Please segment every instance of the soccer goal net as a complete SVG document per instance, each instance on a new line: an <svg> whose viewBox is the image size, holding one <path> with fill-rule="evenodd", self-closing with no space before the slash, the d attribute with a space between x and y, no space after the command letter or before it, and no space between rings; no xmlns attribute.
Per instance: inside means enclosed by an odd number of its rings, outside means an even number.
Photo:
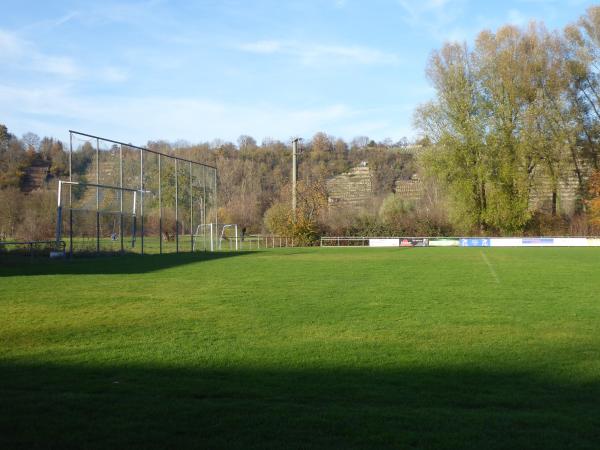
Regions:
<svg viewBox="0 0 600 450"><path fill-rule="evenodd" d="M153 193L147 190L135 189L77 181L62 181L58 182L56 242L65 240L69 253L78 252L94 252L139 251L143 248L145 235L143 215L144 196L152 198Z"/></svg>
<svg viewBox="0 0 600 450"><path fill-rule="evenodd" d="M202 224L197 226L193 239L194 243L194 249L215 251L218 250L237 251L242 249L244 237L243 230L236 224L216 224L211 223L207 224Z"/></svg>

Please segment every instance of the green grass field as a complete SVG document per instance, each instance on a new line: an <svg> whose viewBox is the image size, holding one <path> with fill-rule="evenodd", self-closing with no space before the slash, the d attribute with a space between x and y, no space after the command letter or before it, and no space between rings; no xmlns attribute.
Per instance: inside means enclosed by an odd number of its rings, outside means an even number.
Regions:
<svg viewBox="0 0 600 450"><path fill-rule="evenodd" d="M280 249L248 253L107 257L74 261L0 262L0 448L232 448L241 449L374 448L540 448L598 448L600 444L600 251L596 249L540 248L506 249L449 248L399 249Z"/></svg>
<svg viewBox="0 0 600 450"><path fill-rule="evenodd" d="M246 251L269 248L292 247L292 241L282 237L273 237L269 235L258 238L254 236L247 236L243 241L238 239L238 249ZM183 253L194 251L199 252L211 250L210 235L199 235L195 237L193 243L189 234L179 236L179 251ZM97 247L96 237L74 237L73 242L73 254L86 253L91 256L96 253ZM106 254L111 253L115 254L121 251L121 243L118 237L115 241L105 237L100 239L100 253ZM144 236L144 254L160 254L161 243L157 236ZM138 254L142 254L142 241L139 235L132 246L131 236L124 236L123 242L124 252ZM216 234L213 244L215 249L220 245L222 251L235 251L235 240L230 236L220 242ZM162 240L162 253L176 253L178 248L174 237L170 241ZM68 253L70 249L68 237L62 239L65 243L65 248Z"/></svg>

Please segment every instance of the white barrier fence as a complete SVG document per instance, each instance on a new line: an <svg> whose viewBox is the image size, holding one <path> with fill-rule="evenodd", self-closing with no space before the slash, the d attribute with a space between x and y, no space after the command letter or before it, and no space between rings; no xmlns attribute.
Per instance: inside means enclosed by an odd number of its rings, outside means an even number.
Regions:
<svg viewBox="0 0 600 450"><path fill-rule="evenodd" d="M600 237L524 237L520 238L506 237L493 237L487 238L469 237L366 237L321 237L321 247L374 247L378 248L393 247L600 247Z"/></svg>

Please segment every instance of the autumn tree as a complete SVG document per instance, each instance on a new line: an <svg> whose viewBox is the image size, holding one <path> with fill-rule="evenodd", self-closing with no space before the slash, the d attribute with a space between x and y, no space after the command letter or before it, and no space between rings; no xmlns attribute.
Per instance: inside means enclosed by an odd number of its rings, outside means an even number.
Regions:
<svg viewBox="0 0 600 450"><path fill-rule="evenodd" d="M556 216L559 184L573 173L577 175L581 197L585 186L585 157L582 144L595 151L595 128L600 118L595 116L597 84L591 55L586 58L574 47L585 48L593 54L595 26L599 15L593 8L578 26L568 31L571 41L567 42L561 34L548 32L542 25L532 24L526 28L511 26L501 27L497 32L485 31L479 34L472 50L465 45L447 44L432 56L427 72L437 94L435 101L420 107L415 114L415 122L424 137L432 144L424 165L448 188L452 205L452 216L459 229L499 232L513 234L524 230L532 218L530 201L533 187L548 180L552 195L551 213Z"/></svg>
<svg viewBox="0 0 600 450"><path fill-rule="evenodd" d="M588 212L590 224L597 230L600 230L600 171L595 171L592 175L589 180L588 186L589 202L588 200L589 208Z"/></svg>
<svg viewBox="0 0 600 450"><path fill-rule="evenodd" d="M299 182L297 188L297 209L295 213L291 208L290 200L291 192L291 185L286 187L280 200L271 206L265 213L265 225L270 232L284 236L294 238L297 244L310 244L316 241L321 233L321 218L327 204L327 196L324 183L320 180L311 183Z"/></svg>
<svg viewBox="0 0 600 450"><path fill-rule="evenodd" d="M434 144L435 153L425 160L429 169L448 187L453 204L453 219L459 228L469 229L474 226L482 231L486 229L487 194L489 174L487 148L485 140L485 126L482 122L482 100L478 85L477 75L469 52L466 46L457 44L446 44L440 51L434 52L429 61L427 74L436 90L436 100L422 106L415 113L415 124Z"/></svg>
<svg viewBox="0 0 600 450"><path fill-rule="evenodd" d="M588 9L586 14L575 24L569 26L565 29L564 38L566 52L565 55L568 71L565 76L569 83L568 95L571 102L573 115L579 128L579 136L582 154L597 171L600 167L599 145L600 141L600 6L595 6ZM580 168L576 167L581 186L583 182Z"/></svg>
<svg viewBox="0 0 600 450"><path fill-rule="evenodd" d="M9 186L16 187L20 186L25 169L27 165L28 159L24 146L20 140L10 133L5 125L0 124L0 186L5 187Z"/></svg>

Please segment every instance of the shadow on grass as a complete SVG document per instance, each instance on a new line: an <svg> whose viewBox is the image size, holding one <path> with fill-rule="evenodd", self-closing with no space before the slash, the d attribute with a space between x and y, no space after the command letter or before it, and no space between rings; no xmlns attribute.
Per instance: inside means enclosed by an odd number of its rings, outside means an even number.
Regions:
<svg viewBox="0 0 600 450"><path fill-rule="evenodd" d="M234 252L220 251L222 252L205 252L153 255L138 255L134 254L118 255L104 255L89 257L76 257L71 259L51 260L47 258L32 259L28 257L17 257L6 255L0 256L0 277L64 274L140 274L188 264L247 255L251 253L242 251Z"/></svg>
<svg viewBox="0 0 600 450"><path fill-rule="evenodd" d="M367 448L507 448L597 448L600 440L600 384L553 383L530 374L470 369L398 369L394 370L360 369L227 369L132 367L84 367L3 362L0 366L0 448L232 448L239 449L290 448L294 449Z"/></svg>

